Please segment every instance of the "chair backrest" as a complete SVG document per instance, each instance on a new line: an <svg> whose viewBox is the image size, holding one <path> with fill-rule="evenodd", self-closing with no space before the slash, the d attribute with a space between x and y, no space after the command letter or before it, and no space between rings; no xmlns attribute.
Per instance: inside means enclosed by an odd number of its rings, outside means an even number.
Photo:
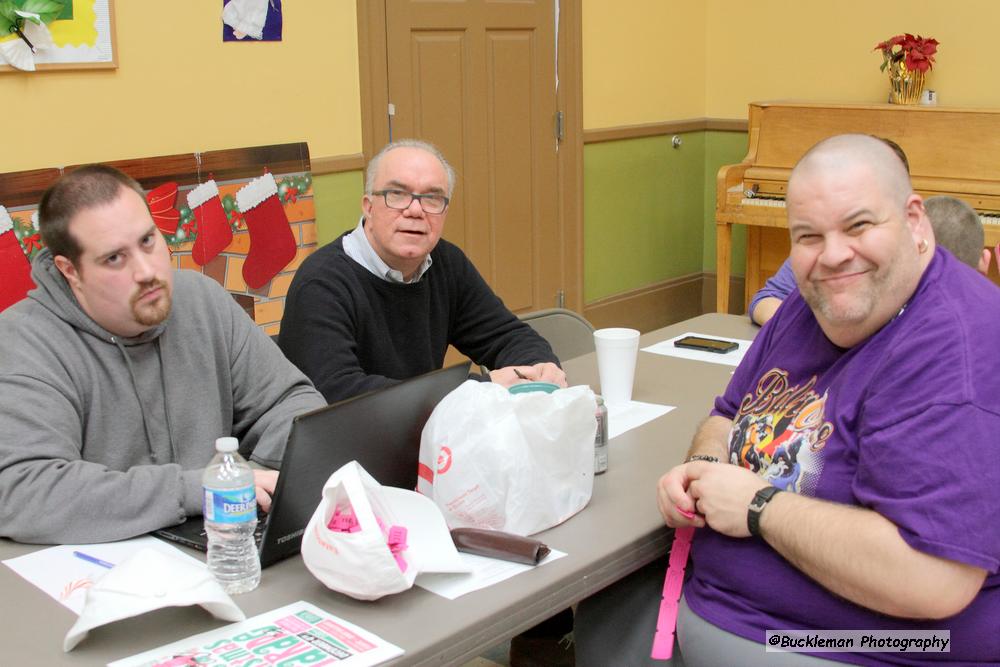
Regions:
<svg viewBox="0 0 1000 667"><path fill-rule="evenodd" d="M593 335L594 327L584 318L571 310L556 308L532 312L523 315L519 318L528 324L544 338L548 341L557 357L563 361L595 351Z"/></svg>

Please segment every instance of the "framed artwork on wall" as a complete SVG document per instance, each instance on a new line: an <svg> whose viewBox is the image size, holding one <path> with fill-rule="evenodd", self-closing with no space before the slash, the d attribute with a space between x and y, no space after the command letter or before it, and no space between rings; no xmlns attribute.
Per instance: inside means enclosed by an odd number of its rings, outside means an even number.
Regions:
<svg viewBox="0 0 1000 667"><path fill-rule="evenodd" d="M14 67L7 63L11 62L10 50L15 46L21 50L20 57L32 57L34 70L99 69L117 68L117 52L115 40L114 0L64 0L66 4L57 18L43 27L49 34L38 40L43 46L36 45L35 53L31 54L21 37L16 34L0 36L0 72L16 72L32 68L21 65ZM19 0L14 0L15 5L23 6ZM32 30L39 30L38 26L31 25Z"/></svg>
<svg viewBox="0 0 1000 667"><path fill-rule="evenodd" d="M281 0L223 0L223 42L282 41L283 18Z"/></svg>

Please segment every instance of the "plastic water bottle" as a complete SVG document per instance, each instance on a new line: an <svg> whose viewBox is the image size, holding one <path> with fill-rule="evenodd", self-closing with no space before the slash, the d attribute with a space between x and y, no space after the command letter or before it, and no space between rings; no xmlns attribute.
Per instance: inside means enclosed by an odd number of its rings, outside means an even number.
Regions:
<svg viewBox="0 0 1000 667"><path fill-rule="evenodd" d="M257 520L255 488L253 471L237 451L238 441L233 436L216 439L216 454L204 471L203 482L204 497L203 506L204 521L208 540L208 568L227 593L234 594L249 592L258 586L261 573L259 555L254 536Z"/></svg>

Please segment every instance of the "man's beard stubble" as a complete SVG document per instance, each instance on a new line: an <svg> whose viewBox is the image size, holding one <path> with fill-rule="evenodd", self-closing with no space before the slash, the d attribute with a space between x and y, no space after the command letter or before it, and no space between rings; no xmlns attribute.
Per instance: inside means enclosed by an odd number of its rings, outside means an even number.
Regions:
<svg viewBox="0 0 1000 667"><path fill-rule="evenodd" d="M862 290L854 295L850 303L836 306L834 300L820 289L810 285L804 290L800 288L800 293L808 305L830 322L842 324L850 322L860 322L871 316L883 299L894 299L905 283L909 258L897 253L889 263L876 267L868 274L868 278Z"/></svg>
<svg viewBox="0 0 1000 667"><path fill-rule="evenodd" d="M834 305L834 299L829 297L820 289L811 289L802 291L803 298L812 309L819 312L827 321L842 323L862 320L870 314L875 307L879 288L884 281L884 277L873 276L869 283L861 293L854 296L850 304L842 305Z"/></svg>
<svg viewBox="0 0 1000 667"><path fill-rule="evenodd" d="M136 321L145 326L155 326L165 321L171 312L172 302L172 296L170 286L163 280L154 280L141 286L131 300L131 309ZM154 288L159 288L163 291L154 302L147 304L139 303L140 298Z"/></svg>

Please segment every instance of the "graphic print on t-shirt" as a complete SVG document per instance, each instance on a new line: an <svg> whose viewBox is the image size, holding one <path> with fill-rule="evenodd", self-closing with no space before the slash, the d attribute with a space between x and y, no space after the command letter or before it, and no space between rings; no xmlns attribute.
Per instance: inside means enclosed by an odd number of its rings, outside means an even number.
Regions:
<svg viewBox="0 0 1000 667"><path fill-rule="evenodd" d="M787 372L776 367L765 373L758 382L753 393L745 395L734 418L729 440L730 462L750 469L775 486L784 490L813 495L823 466L822 450L833 431L833 425L823 419L828 394L818 395L814 390L816 376L801 385L789 385Z"/></svg>

